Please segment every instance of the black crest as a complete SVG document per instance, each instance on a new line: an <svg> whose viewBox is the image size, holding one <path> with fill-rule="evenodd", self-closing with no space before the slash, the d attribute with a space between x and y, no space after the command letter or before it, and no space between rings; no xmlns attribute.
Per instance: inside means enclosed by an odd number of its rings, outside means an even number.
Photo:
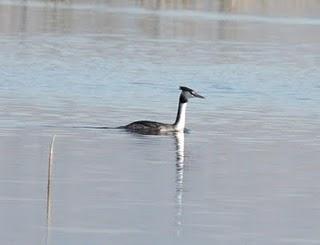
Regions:
<svg viewBox="0 0 320 245"><path fill-rule="evenodd" d="M180 90L190 92L190 93L194 91L193 90L189 88L184 86L180 86Z"/></svg>

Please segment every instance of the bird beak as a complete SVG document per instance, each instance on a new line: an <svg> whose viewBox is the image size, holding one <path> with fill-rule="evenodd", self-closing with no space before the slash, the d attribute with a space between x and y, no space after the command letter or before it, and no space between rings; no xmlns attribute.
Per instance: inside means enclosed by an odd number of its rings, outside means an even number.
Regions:
<svg viewBox="0 0 320 245"><path fill-rule="evenodd" d="M195 92L193 94L195 97L205 99L205 97Z"/></svg>

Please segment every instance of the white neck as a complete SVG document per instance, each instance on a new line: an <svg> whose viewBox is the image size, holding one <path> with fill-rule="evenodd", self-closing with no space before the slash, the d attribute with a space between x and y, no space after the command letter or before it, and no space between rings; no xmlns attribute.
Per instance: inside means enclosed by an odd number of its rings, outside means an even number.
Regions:
<svg viewBox="0 0 320 245"><path fill-rule="evenodd" d="M179 103L179 105L176 120L174 124L174 128L178 131L184 131L186 118L186 113L187 103Z"/></svg>

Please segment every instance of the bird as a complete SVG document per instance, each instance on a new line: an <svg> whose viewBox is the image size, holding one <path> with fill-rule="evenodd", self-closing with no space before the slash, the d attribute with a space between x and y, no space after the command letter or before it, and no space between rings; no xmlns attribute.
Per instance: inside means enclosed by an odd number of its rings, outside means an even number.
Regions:
<svg viewBox="0 0 320 245"><path fill-rule="evenodd" d="M137 121L131 123L120 127L129 131L134 132L148 134L158 134L174 132L184 132L185 128L186 120L186 110L189 99L194 98L199 98L204 99L205 97L199 94L192 89L184 86L180 86L181 93L180 94L177 114L175 122L171 124L169 123L164 123L153 121L149 121L145 120Z"/></svg>

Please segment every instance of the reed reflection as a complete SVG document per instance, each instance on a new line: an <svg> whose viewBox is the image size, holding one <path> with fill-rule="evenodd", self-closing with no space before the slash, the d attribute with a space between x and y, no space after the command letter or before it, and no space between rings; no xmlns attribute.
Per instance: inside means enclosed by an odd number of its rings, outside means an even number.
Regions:
<svg viewBox="0 0 320 245"><path fill-rule="evenodd" d="M195 0L178 0L174 1L160 0L138 0L134 2L136 6L142 7L147 9L158 10L188 10L195 11L216 12L220 12L240 14L250 14L252 13L265 14L286 13L290 15L293 14L305 14L316 13L320 6L319 1L315 0L309 0L307 1L303 0L289 1L291 0L282 1L280 5L278 0L261 1L253 0L217 0L219 1L205 0L201 1ZM109 0L108 3L112 2L115 0Z"/></svg>

